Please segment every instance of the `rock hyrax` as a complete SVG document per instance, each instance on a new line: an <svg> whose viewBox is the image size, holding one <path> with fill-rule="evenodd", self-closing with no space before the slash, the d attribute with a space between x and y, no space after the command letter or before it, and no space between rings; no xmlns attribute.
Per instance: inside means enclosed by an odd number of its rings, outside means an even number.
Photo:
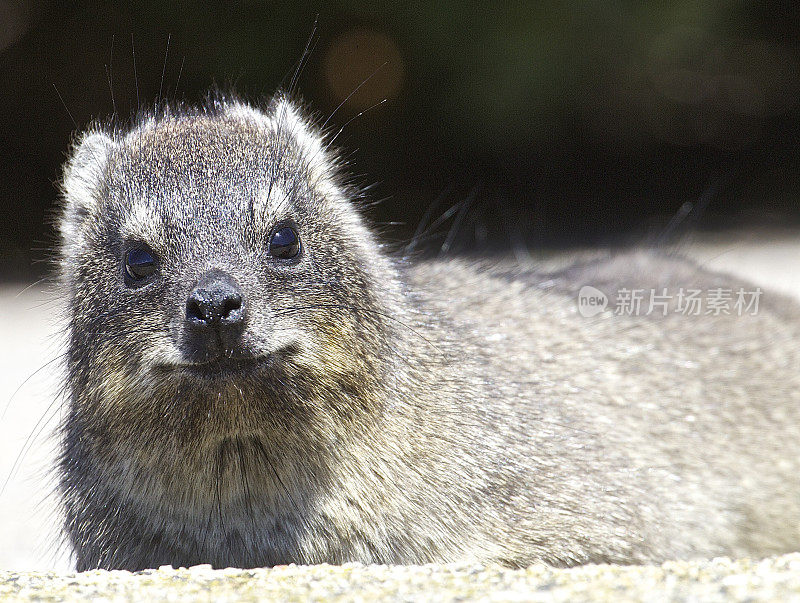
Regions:
<svg viewBox="0 0 800 603"><path fill-rule="evenodd" d="M166 564L252 567L291 563L415 563L469 561L523 566L538 561L564 566L592 562L637 563L698 556L775 554L800 548L800 312L793 302L764 291L756 315L707 311L695 316L680 312L675 299L651 312L615 313L622 292L756 289L680 259L642 252L622 254L549 273L450 259L412 262L391 255L371 232L325 138L283 94L261 109L229 99L195 110L160 110L124 131L96 126L79 138L64 173L60 255L61 285L68 304L67 411L59 473L66 527L79 568L138 569ZM578 291L588 284L610 296L607 310L585 317L578 310Z"/></svg>

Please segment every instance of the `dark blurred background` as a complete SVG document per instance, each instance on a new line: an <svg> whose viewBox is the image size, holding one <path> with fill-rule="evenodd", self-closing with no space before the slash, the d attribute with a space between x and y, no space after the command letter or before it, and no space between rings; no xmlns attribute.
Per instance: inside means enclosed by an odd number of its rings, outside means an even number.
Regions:
<svg viewBox="0 0 800 603"><path fill-rule="evenodd" d="M773 1L555 2L452 2L382 3L363 1L194 3L153 1L134 4L0 0L0 275L32 277L46 269L47 248L54 242L51 220L61 166L74 130L115 112L123 120L160 98L199 102L211 87L233 88L248 99L260 99L289 84L317 19L311 52L298 78L297 91L336 132L359 182L370 186L371 216L399 246L419 234L417 247L431 252L580 246L659 241L688 229L720 229L760 223L785 226L800 223L800 16L794 3Z"/></svg>

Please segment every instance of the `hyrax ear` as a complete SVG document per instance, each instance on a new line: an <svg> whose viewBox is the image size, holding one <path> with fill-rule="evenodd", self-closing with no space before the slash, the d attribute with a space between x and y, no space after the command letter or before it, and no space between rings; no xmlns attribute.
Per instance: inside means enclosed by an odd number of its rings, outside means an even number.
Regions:
<svg viewBox="0 0 800 603"><path fill-rule="evenodd" d="M295 104L284 95L279 95L271 102L270 109L274 130L280 138L286 138L295 148L299 156L306 162L312 173L330 174L332 165L331 159L324 144L324 135L302 113Z"/></svg>
<svg viewBox="0 0 800 603"><path fill-rule="evenodd" d="M63 212L60 222L60 228L63 242L68 243L76 239L83 225L99 202L98 193L111 154L117 143L104 132L90 131L83 135L78 141L65 167L62 188L64 196Z"/></svg>

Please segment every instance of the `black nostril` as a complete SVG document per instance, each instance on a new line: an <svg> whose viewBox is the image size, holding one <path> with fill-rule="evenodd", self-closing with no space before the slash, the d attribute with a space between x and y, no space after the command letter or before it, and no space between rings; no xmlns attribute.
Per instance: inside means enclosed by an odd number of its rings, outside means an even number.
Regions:
<svg viewBox="0 0 800 603"><path fill-rule="evenodd" d="M186 319L194 324L203 325L234 325L244 320L243 301L237 285L228 275L215 271L203 277L189 295L186 305Z"/></svg>
<svg viewBox="0 0 800 603"><path fill-rule="evenodd" d="M186 318L190 320L203 322L207 320L207 316L204 310L202 309L200 301L191 296L187 299L186 314Z"/></svg>
<svg viewBox="0 0 800 603"><path fill-rule="evenodd" d="M235 318L235 312L241 309L242 305L242 301L241 296L237 293L234 294L224 299L222 303L222 320L229 320Z"/></svg>

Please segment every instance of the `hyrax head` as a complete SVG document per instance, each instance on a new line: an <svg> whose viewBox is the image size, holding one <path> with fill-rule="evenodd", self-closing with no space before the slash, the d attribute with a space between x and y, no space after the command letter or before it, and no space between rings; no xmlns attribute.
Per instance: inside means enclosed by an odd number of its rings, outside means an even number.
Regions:
<svg viewBox="0 0 800 603"><path fill-rule="evenodd" d="M70 348L68 365L74 405L99 412L135 409L138 416L164 417L166 407L189 419L200 413L242 426L270 409L292 407L301 414L314 408L339 413L363 405L364 389L381 379L381 358L388 328L383 319L391 310L393 270L357 213L320 136L285 98L277 97L264 112L237 102L222 102L207 110L161 114L121 134L95 130L81 137L65 170L63 213L60 220L62 281L68 295Z"/></svg>

